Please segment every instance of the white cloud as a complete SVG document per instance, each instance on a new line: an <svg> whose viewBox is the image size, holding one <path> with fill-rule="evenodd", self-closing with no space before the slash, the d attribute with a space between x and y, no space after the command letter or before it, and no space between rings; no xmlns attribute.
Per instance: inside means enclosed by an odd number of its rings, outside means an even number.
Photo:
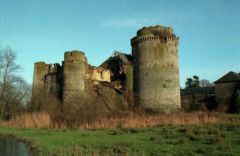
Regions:
<svg viewBox="0 0 240 156"><path fill-rule="evenodd" d="M105 27L124 28L122 27L140 27L152 24L157 22L157 19L151 18L137 18L124 17L120 18L110 19L103 22L102 26Z"/></svg>

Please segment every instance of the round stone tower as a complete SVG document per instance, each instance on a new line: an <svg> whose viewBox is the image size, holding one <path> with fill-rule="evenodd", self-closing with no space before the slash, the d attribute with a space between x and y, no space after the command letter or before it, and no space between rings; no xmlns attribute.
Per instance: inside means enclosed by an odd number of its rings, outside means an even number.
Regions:
<svg viewBox="0 0 240 156"><path fill-rule="evenodd" d="M179 39L173 32L172 27L154 26L149 27L145 27L141 29L137 32L137 36L131 39L132 50L132 54L134 59L133 72L133 85L134 89L135 101L136 105L139 105L148 110L159 111L168 113L176 110L181 107L180 100L179 78L178 57L178 45Z"/></svg>
<svg viewBox="0 0 240 156"><path fill-rule="evenodd" d="M34 73L33 77L32 94L32 102L35 103L42 103L43 93L44 91L45 93L45 77L48 72L49 68L49 65L44 62L36 62L34 65Z"/></svg>
<svg viewBox="0 0 240 156"><path fill-rule="evenodd" d="M67 51L69 52L65 52L64 56L63 73L64 84L63 91L63 102L66 103L70 102L78 97L82 96L84 94L85 90L85 78L87 67L87 60L84 53L80 51Z"/></svg>

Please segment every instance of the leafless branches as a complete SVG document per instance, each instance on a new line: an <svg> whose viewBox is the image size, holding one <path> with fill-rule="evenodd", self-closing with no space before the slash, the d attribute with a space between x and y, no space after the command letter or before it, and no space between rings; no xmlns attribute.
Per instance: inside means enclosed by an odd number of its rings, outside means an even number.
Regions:
<svg viewBox="0 0 240 156"><path fill-rule="evenodd" d="M10 118L11 115L18 109L19 109L22 104L27 102L27 98L31 97L30 96L30 86L28 86L26 82L19 76L17 76L17 74L18 70L19 72L20 66L16 64L16 53L12 51L12 49L8 47L9 48L1 49L0 52L0 112L1 118L6 119Z"/></svg>

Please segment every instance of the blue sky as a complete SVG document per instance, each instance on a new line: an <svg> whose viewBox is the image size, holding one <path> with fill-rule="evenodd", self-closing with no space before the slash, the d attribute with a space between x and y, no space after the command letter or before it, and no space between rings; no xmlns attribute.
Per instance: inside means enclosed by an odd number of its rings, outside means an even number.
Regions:
<svg viewBox="0 0 240 156"><path fill-rule="evenodd" d="M180 78L181 86L184 86L185 79L194 75L200 76L200 79L206 79L214 81L224 74L231 70L236 72L240 72L240 0L185 0L183 1L177 0L91 0L87 1L79 0L0 0L0 48L10 47L17 52L18 57L17 62L24 68L18 73L26 79L28 83L32 83L33 71L33 63L37 61L44 61L48 63L60 63L63 59L64 52L70 50L80 50L84 51L90 64L97 66L112 54L114 50L131 53L130 39L135 36L137 30L144 26L157 25L171 26L180 39L179 52Z"/></svg>

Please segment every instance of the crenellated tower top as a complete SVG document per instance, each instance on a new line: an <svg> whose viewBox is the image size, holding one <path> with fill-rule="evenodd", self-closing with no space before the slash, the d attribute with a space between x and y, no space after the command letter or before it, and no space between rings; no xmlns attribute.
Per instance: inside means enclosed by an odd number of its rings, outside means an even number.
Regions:
<svg viewBox="0 0 240 156"><path fill-rule="evenodd" d="M176 44L178 44L178 42L179 38L173 33L173 29L171 27L167 27L158 25L156 26L144 27L141 29L137 31L137 36L131 39L131 45L135 45L135 44L147 41L160 41L160 43L164 43L173 42Z"/></svg>

